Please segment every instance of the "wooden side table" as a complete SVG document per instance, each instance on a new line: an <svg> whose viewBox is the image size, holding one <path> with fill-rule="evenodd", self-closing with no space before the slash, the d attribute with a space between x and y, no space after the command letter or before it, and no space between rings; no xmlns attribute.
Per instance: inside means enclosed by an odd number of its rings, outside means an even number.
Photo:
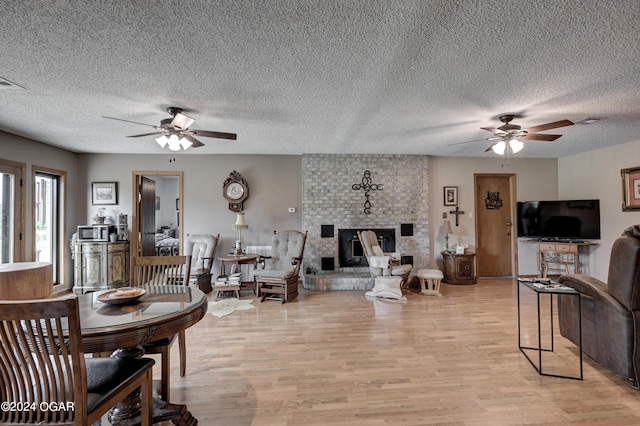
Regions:
<svg viewBox="0 0 640 426"><path fill-rule="evenodd" d="M444 277L441 282L447 284L457 284L464 285L477 283L475 263L476 254L471 252L467 252L463 254L457 254L453 252L442 252L444 271Z"/></svg>
<svg viewBox="0 0 640 426"><path fill-rule="evenodd" d="M226 265L241 265L245 264L254 265L254 270L257 265L259 255L255 254L246 254L238 255L231 254L227 255L219 256L218 258L221 262L221 275L226 275ZM254 293L256 292L256 286L254 281L241 281L241 287L249 287L253 289Z"/></svg>

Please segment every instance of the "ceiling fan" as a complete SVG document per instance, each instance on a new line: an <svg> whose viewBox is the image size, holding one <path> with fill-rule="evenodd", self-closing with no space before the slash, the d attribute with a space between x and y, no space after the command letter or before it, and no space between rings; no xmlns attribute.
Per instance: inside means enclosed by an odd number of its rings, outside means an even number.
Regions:
<svg viewBox="0 0 640 426"><path fill-rule="evenodd" d="M500 155L504 155L507 145L514 154L518 152L524 147L523 140L531 140L552 142L561 137L563 135L555 134L544 134L539 132L573 125L574 123L567 119L548 123L524 129L520 126L510 122L515 118L521 117L514 114L506 114L498 117L504 124L499 127L481 127L481 129L493 133L493 137L464 142L461 143L473 142L483 140L495 141L484 151L487 152L491 150Z"/></svg>
<svg viewBox="0 0 640 426"><path fill-rule="evenodd" d="M183 109L176 107L169 107L166 109L173 117L161 120L159 126L117 118L102 116L104 118L148 126L158 130L155 132L126 136L129 137L141 137L155 135L161 135L154 140L163 148L168 145L169 149L173 151L179 151L181 148L185 150L190 147L197 148L205 145L193 136L205 137L209 137L232 140L237 140L237 135L233 133L229 133L203 130L189 129L189 126L195 122L194 119L182 113Z"/></svg>

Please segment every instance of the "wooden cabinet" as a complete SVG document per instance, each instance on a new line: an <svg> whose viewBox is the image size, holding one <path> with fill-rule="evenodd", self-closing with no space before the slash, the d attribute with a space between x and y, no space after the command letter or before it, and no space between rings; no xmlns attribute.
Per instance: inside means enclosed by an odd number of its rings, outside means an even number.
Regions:
<svg viewBox="0 0 640 426"><path fill-rule="evenodd" d="M470 253L458 254L451 252L442 252L444 271L444 277L441 282L448 284L476 284L477 280L475 262L476 253Z"/></svg>
<svg viewBox="0 0 640 426"><path fill-rule="evenodd" d="M82 294L87 292L129 286L129 241L120 241L115 243L103 242L77 242L74 246L74 294Z"/></svg>

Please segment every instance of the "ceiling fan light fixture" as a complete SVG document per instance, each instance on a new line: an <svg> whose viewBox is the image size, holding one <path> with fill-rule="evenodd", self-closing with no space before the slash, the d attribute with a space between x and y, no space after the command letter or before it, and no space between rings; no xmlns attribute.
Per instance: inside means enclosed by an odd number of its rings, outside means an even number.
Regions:
<svg viewBox="0 0 640 426"><path fill-rule="evenodd" d="M510 148L512 152L514 154L522 150L524 146L524 143L521 141L517 139L512 139L509 143Z"/></svg>
<svg viewBox="0 0 640 426"><path fill-rule="evenodd" d="M178 140L180 141L180 145L182 146L183 150L186 150L192 146L192 142L187 139L188 138L182 137Z"/></svg>
<svg viewBox="0 0 640 426"><path fill-rule="evenodd" d="M168 146L171 151L179 151L181 147L180 142L180 141L177 135L173 134L168 138Z"/></svg>
<svg viewBox="0 0 640 426"><path fill-rule="evenodd" d="M493 152L499 155L504 155L506 147L506 143L504 141L500 141L495 144L492 147Z"/></svg>
<svg viewBox="0 0 640 426"><path fill-rule="evenodd" d="M161 148L164 148L167 144L169 140L165 135L161 135L160 137L156 138L155 139L155 140Z"/></svg>
<svg viewBox="0 0 640 426"><path fill-rule="evenodd" d="M192 118L185 115L181 113L177 113L171 122L171 125L178 129L183 130L187 129L187 128L196 121Z"/></svg>

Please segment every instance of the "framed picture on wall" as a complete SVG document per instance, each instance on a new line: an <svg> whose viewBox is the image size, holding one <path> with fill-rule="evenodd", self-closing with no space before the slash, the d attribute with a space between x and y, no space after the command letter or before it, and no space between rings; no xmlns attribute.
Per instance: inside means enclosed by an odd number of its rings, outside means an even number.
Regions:
<svg viewBox="0 0 640 426"><path fill-rule="evenodd" d="M640 210L640 167L622 169L621 172L623 191L623 200L622 211L629 211Z"/></svg>
<svg viewBox="0 0 640 426"><path fill-rule="evenodd" d="M447 206L456 206L458 203L458 188L455 186L446 186L443 188L444 196L444 205Z"/></svg>
<svg viewBox="0 0 640 426"><path fill-rule="evenodd" d="M117 205L117 182L92 182L92 205Z"/></svg>

